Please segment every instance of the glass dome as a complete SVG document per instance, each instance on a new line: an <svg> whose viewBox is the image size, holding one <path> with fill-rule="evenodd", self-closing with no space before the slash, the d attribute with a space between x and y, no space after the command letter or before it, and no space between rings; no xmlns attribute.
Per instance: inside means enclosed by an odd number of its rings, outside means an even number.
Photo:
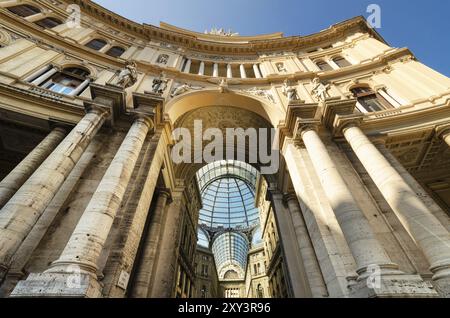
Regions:
<svg viewBox="0 0 450 318"><path fill-rule="evenodd" d="M212 228L217 228L236 229L253 227L259 225L259 211L255 204L255 186L257 175L256 169L249 165L244 163L232 161L219 161L206 166L199 171L197 175L202 194L202 200L203 206L200 212L199 223Z"/></svg>
<svg viewBox="0 0 450 318"><path fill-rule="evenodd" d="M248 245L249 245L247 240L243 234L235 232L227 232L223 233L215 239L212 246L212 250L214 255L216 265L218 269L219 273L233 264L238 266L244 271L246 267L247 263Z"/></svg>
<svg viewBox="0 0 450 318"><path fill-rule="evenodd" d="M259 210L255 204L255 189L258 176L258 171L250 165L245 163L231 160L224 160L209 164L198 171L196 175L202 198L202 208L199 213L199 223L202 229L199 233L198 244L202 246L208 246L208 237L207 232L213 233L212 250L220 279L231 279L227 273L235 273L235 277L242 279L245 277L245 271L247 264L247 259L250 243L246 235L259 227Z"/></svg>

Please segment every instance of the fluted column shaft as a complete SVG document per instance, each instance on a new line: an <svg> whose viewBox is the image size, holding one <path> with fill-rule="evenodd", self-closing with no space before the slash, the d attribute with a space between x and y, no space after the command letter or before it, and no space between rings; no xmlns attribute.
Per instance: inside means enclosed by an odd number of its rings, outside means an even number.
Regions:
<svg viewBox="0 0 450 318"><path fill-rule="evenodd" d="M168 207L163 229L162 228L163 236L160 243L160 251L158 257L152 290L149 295L152 298L169 298L173 297L173 291L176 273L177 271L177 258L181 233L181 228L180 223L182 220L183 215L182 206L183 201L182 198L183 192L178 192L173 194L173 202Z"/></svg>
<svg viewBox="0 0 450 318"><path fill-rule="evenodd" d="M158 247L160 242L162 225L164 219L167 202L170 196L169 191L159 191L158 198L155 206L153 218L151 216L151 223L149 224L145 239L139 268L134 283L133 297L140 298L145 298L149 296L151 283L152 273L155 268L155 261Z"/></svg>
<svg viewBox="0 0 450 318"><path fill-rule="evenodd" d="M7 175L0 183L0 210L14 194L39 167L42 163L65 137L66 131L62 128L55 128Z"/></svg>
<svg viewBox="0 0 450 318"><path fill-rule="evenodd" d="M295 195L289 195L286 199L289 210L294 224L302 258L313 298L327 297L328 293L318 261L313 247L311 241L297 198Z"/></svg>
<svg viewBox="0 0 450 318"><path fill-rule="evenodd" d="M349 189L330 156L326 148L313 126L305 127L302 132L302 138L317 174L319 178L329 202L334 212L357 265L357 270L358 274L364 273L369 265L374 265L389 268L395 268L387 254L376 238L374 233L367 219L357 204Z"/></svg>
<svg viewBox="0 0 450 318"><path fill-rule="evenodd" d="M392 209L410 234L422 250L431 266L430 270L435 274L433 279L438 280L450 277L450 234L433 214L429 210L423 202L367 137L356 124L351 124L343 128L344 136L372 179Z"/></svg>
<svg viewBox="0 0 450 318"><path fill-rule="evenodd" d="M47 272L58 271L60 266L77 265L82 269L95 275L97 270L97 264L102 250L113 223L115 217L120 207L141 149L151 126L151 120L144 118L140 118L135 120L124 140L102 179L91 199L59 259L53 263L51 267Z"/></svg>
<svg viewBox="0 0 450 318"><path fill-rule="evenodd" d="M0 212L0 278L9 266L12 257L55 195L80 158L84 151L103 124L106 118L106 112L102 110L92 109L86 114L70 133L32 175L6 204Z"/></svg>

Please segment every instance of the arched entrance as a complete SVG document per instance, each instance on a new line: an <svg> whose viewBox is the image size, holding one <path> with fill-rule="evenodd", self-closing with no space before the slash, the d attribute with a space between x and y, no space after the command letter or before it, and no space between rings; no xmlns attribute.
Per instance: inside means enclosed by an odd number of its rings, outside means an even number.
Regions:
<svg viewBox="0 0 450 318"><path fill-rule="evenodd" d="M177 202L179 211L168 211L168 222L173 226L161 238L161 246L172 246L166 250L171 255L158 262L151 296L204 297L203 287L210 291L208 297L257 297L258 286L264 285L264 290L269 290L269 280L284 286L270 297L308 296L309 290L298 254L298 248L294 249L284 242L295 241L295 237L288 237L289 231L283 228L286 220L279 222L279 217L286 217L286 205L272 194L282 193L285 183L279 175L280 154L277 148L275 127L284 115L259 99L235 93L220 93L216 91L197 91L174 99L166 105L166 113L173 124L174 142L170 149L174 165L174 174L178 184L183 185L189 194ZM267 173L267 166L275 165L272 173ZM251 281L249 289L246 281ZM214 293L214 285L219 285Z"/></svg>

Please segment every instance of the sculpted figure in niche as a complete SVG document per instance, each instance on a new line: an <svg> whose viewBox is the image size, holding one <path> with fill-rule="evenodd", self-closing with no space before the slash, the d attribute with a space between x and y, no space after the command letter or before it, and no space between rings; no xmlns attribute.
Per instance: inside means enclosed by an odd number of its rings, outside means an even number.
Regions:
<svg viewBox="0 0 450 318"><path fill-rule="evenodd" d="M128 61L124 69L119 73L117 85L120 86L125 89L130 87L134 85L137 81L137 76L138 78L137 71L137 64L133 61Z"/></svg>
<svg viewBox="0 0 450 318"><path fill-rule="evenodd" d="M282 90L282 92L287 98L289 103L290 102L298 100L299 100L299 98L296 87L290 86L288 80L285 80L284 83Z"/></svg>
<svg viewBox="0 0 450 318"><path fill-rule="evenodd" d="M278 70L278 72L286 73L287 71L287 70L284 65L284 63L280 62L281 63L276 63L276 66Z"/></svg>
<svg viewBox="0 0 450 318"><path fill-rule="evenodd" d="M163 94L167 87L168 81L168 79L166 79L164 73L161 73L159 77L154 79L153 81L152 88L152 92L158 94Z"/></svg>
<svg viewBox="0 0 450 318"><path fill-rule="evenodd" d="M167 54L162 54L158 56L157 61L158 64L162 64L166 65L168 63L169 57Z"/></svg>
<svg viewBox="0 0 450 318"><path fill-rule="evenodd" d="M311 92L317 100L321 102L325 101L328 96L329 96L328 91L330 88L330 84L326 84L326 85L320 82L320 80L317 76L313 81L313 87Z"/></svg>

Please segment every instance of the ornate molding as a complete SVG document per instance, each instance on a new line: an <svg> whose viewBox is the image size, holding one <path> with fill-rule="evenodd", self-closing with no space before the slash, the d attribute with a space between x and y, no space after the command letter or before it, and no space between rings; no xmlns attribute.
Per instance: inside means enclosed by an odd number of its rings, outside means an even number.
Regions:
<svg viewBox="0 0 450 318"><path fill-rule="evenodd" d="M332 132L334 137L342 137L345 129L353 125L360 126L363 121L365 115L361 114L341 115L337 114L334 119L333 128Z"/></svg>
<svg viewBox="0 0 450 318"><path fill-rule="evenodd" d="M262 88L252 87L254 88L240 90L240 92L251 94L251 95L265 99L270 102L274 104L276 104L276 101L270 90L260 89Z"/></svg>
<svg viewBox="0 0 450 318"><path fill-rule="evenodd" d="M158 27L146 24L142 25L129 20L106 9L91 1L81 0L65 0L66 3L74 3L79 5L84 12L113 27L125 29L132 34L148 40L152 39L164 41L176 45L181 45L194 50L206 52L213 52L221 54L230 53L248 55L259 53L277 51L297 51L305 47L310 47L316 45L357 30L361 30L382 41L385 42L376 32L368 27L365 19L361 16L339 23L333 25L327 29L312 35L304 36L280 37L270 37L266 39L251 39L242 43L236 42L214 42L206 40L200 38L201 34L177 32L171 29ZM234 38L238 39L242 37L235 36Z"/></svg>

